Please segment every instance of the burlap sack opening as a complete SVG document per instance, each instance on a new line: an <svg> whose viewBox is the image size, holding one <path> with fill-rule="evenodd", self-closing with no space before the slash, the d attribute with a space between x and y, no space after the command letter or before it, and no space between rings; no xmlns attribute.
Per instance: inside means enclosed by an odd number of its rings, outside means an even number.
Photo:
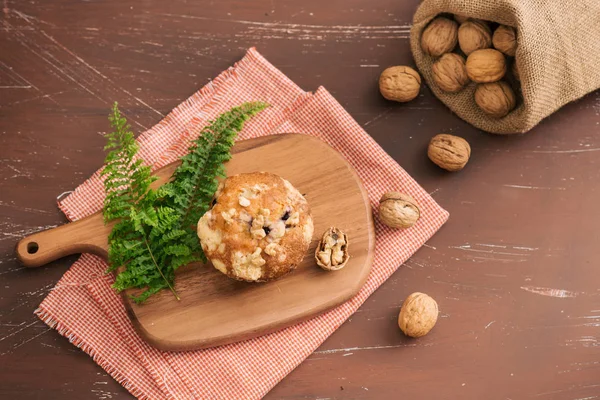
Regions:
<svg viewBox="0 0 600 400"><path fill-rule="evenodd" d="M600 0L424 0L415 13L410 41L412 51L417 67L435 95L463 120L485 131L504 134L527 132L548 116L567 103L571 102L600 87ZM432 81L431 67L435 59L423 53L420 44L421 33L431 19L442 13L450 13L481 19L511 26L517 29L518 48L515 56L521 79L522 99L515 110L502 119L495 119L487 116L478 108L473 99L475 84L471 83L462 91L456 94L444 93Z"/></svg>

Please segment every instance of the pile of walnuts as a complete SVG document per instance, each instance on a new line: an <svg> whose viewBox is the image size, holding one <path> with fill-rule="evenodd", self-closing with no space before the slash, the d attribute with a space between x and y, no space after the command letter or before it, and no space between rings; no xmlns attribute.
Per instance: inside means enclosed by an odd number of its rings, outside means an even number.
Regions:
<svg viewBox="0 0 600 400"><path fill-rule="evenodd" d="M421 44L423 52L435 59L431 71L434 84L446 93L458 93L472 82L476 85L474 93L474 101L485 114L495 118L505 117L515 108L517 100L513 86L520 92L520 79L515 58L517 44L515 28L486 21L456 16L450 17L439 16L432 20L422 33ZM419 337L426 335L436 324L439 312L436 300L423 293L415 292L405 299L398 318L398 326L408 337ZM418 222L422 211L413 197L397 191L391 191L383 194L380 200L378 210L379 221L392 229L409 229ZM460 137L443 133L435 136L430 140L427 153L430 160L439 167L448 171L460 171L466 166L471 155L471 148L468 142ZM379 79L380 92L386 99L399 102L409 102L419 95L422 80L418 72L409 66L393 66L384 70Z"/></svg>
<svg viewBox="0 0 600 400"><path fill-rule="evenodd" d="M502 118L514 109L517 101L515 92L509 83L508 64L512 63L511 74L513 83L519 82L519 75L514 58L517 46L516 33L514 28L500 24L492 32L493 24L482 20L466 18L457 15L452 19L440 16L432 20L422 33L421 40L422 50L430 56L436 58L431 71L435 84L442 90L449 93L457 93L472 81L477 84L474 96L475 102L484 113L495 118Z"/></svg>

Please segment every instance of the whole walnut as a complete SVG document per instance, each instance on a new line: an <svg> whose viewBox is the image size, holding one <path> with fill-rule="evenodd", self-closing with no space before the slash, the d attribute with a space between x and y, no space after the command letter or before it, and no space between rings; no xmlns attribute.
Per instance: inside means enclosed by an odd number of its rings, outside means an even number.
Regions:
<svg viewBox="0 0 600 400"><path fill-rule="evenodd" d="M421 37L421 46L423 51L427 54L434 57L438 57L445 53L450 52L456 47L457 39L458 24L454 21L443 17L434 18L424 30Z"/></svg>
<svg viewBox="0 0 600 400"><path fill-rule="evenodd" d="M515 108L516 102L515 94L509 84L503 81L498 82L488 83L478 85L474 94L475 101L482 111L488 115L495 118L502 118Z"/></svg>
<svg viewBox="0 0 600 400"><path fill-rule="evenodd" d="M476 50L489 48L492 44L492 38L491 31L487 23L483 21L474 19L471 19L461 24L458 30L458 41L460 48L467 56Z"/></svg>
<svg viewBox="0 0 600 400"><path fill-rule="evenodd" d="M459 25L465 22L470 18L468 17L457 14L454 14L454 19Z"/></svg>
<svg viewBox="0 0 600 400"><path fill-rule="evenodd" d="M495 48L503 53L508 56L515 56L517 46L516 33L515 29L509 26L504 25L500 25L494 32L492 41Z"/></svg>
<svg viewBox="0 0 600 400"><path fill-rule="evenodd" d="M394 101L401 102L407 102L412 100L418 96L421 84L421 76L413 69L406 66L394 66L384 70L380 76L379 81L379 85L380 91L384 98Z"/></svg>
<svg viewBox="0 0 600 400"><path fill-rule="evenodd" d="M469 83L469 79L467 75L464 58L458 54L452 53L446 53L433 64L432 69L432 75L435 82L443 91L454 93L460 91Z"/></svg>
<svg viewBox="0 0 600 400"><path fill-rule="evenodd" d="M518 81L522 80L520 78L520 74L516 60L514 60L512 64L512 68L511 68L513 76Z"/></svg>
<svg viewBox="0 0 600 400"><path fill-rule="evenodd" d="M500 80L506 74L506 61L504 55L499 51L492 49L484 49L480 50L476 50L468 56L466 63L467 76L473 81L479 83L495 82Z"/></svg>
<svg viewBox="0 0 600 400"><path fill-rule="evenodd" d="M429 333L436 324L439 312L437 303L433 298L423 293L415 292L408 296L403 303L398 318L398 325L405 335L416 338L421 337Z"/></svg>
<svg viewBox="0 0 600 400"><path fill-rule="evenodd" d="M409 195L398 192L387 192L381 197L379 207L379 216L381 221L386 225L392 228L400 228L404 229L409 228L417 222L420 216L420 210L415 200Z"/></svg>
<svg viewBox="0 0 600 400"><path fill-rule="evenodd" d="M433 163L446 170L454 172L463 169L469 160L471 152L471 148L467 141L459 137L447 134L438 134L431 139L428 148L428 156Z"/></svg>

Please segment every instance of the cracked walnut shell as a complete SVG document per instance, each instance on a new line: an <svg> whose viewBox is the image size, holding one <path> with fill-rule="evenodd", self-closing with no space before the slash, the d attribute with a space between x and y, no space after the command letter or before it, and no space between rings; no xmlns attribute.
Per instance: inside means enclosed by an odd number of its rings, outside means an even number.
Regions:
<svg viewBox="0 0 600 400"><path fill-rule="evenodd" d="M379 213L380 220L386 225L392 228L400 228L404 229L412 227L418 220L420 216L420 210L415 200L409 195L398 192L387 192L380 198Z"/></svg>
<svg viewBox="0 0 600 400"><path fill-rule="evenodd" d="M466 63L466 68L468 76L473 82L482 83L495 82L500 80L506 73L506 62L504 54L494 49L484 49L480 50L476 50L468 56Z"/></svg>
<svg viewBox="0 0 600 400"><path fill-rule="evenodd" d="M491 31L487 23L483 21L474 19L471 19L461 24L458 30L458 43L460 48L467 56L477 50L491 47L492 43L492 36Z"/></svg>
<svg viewBox="0 0 600 400"><path fill-rule="evenodd" d="M513 110L516 104L516 97L512 89L509 84L503 81L481 84L477 86L474 95L475 101L482 111L489 116L496 118L501 118L507 115L511 111Z"/></svg>
<svg viewBox="0 0 600 400"><path fill-rule="evenodd" d="M431 139L428 149L428 156L432 162L444 169L450 171L458 171L464 168L468 161L471 153L471 148L467 141L459 137L447 134L439 134Z"/></svg>
<svg viewBox="0 0 600 400"><path fill-rule="evenodd" d="M421 37L421 46L423 51L427 54L434 57L438 57L445 53L451 52L456 47L458 31L458 24L453 20L442 17L437 17L431 21L427 27L424 30Z"/></svg>
<svg viewBox="0 0 600 400"><path fill-rule="evenodd" d="M454 53L446 53L432 65L432 75L435 82L443 91L453 93L459 92L461 90L470 82L466 72L465 61L463 57Z"/></svg>
<svg viewBox="0 0 600 400"><path fill-rule="evenodd" d="M383 71L379 79L379 86L381 94L388 100L400 102L407 102L412 100L418 96L421 84L421 78L418 72L411 68L406 66L395 66L387 68Z"/></svg>
<svg viewBox="0 0 600 400"><path fill-rule="evenodd" d="M347 263L350 257L348 251L348 239L346 234L337 228L331 227L324 233L320 242L315 251L315 258L318 266L325 270L332 271L336 271L342 269Z"/></svg>
<svg viewBox="0 0 600 400"><path fill-rule="evenodd" d="M398 325L405 335L416 338L426 335L436 324L439 312L437 303L433 298L423 293L415 292L408 296L403 303L398 318Z"/></svg>

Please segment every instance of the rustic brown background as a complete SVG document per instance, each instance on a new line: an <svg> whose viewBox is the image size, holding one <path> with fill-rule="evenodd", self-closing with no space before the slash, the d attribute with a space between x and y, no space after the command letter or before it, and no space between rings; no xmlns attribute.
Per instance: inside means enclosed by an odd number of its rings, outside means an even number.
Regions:
<svg viewBox="0 0 600 400"><path fill-rule="evenodd" d="M32 312L76 257L70 257L36 270L24 270L16 262L12 248L21 236L66 222L54 203L56 196L73 188L100 166L109 105L118 100L138 133L154 124L179 103L243 55L246 48L254 45L275 65L307 91L324 84L371 135L452 214L448 224L367 301L353 317L266 397L273 399L385 399L389 398L450 399L600 399L600 296L597 229L600 199L600 96L597 91L557 112L526 136L498 137L479 132L452 115L425 87L417 101L403 105L386 102L377 92L376 78L386 66L411 63L408 42L409 24L418 0L190 1L2 1L0 22L0 398L37 399L126 399L130 395L82 352L36 318ZM420 340L408 340L397 330L396 317L403 297L416 290L431 294L439 303L442 315L434 331ZM466 170L452 175L439 170L426 159L427 140L440 131L465 136L474 150Z"/></svg>

